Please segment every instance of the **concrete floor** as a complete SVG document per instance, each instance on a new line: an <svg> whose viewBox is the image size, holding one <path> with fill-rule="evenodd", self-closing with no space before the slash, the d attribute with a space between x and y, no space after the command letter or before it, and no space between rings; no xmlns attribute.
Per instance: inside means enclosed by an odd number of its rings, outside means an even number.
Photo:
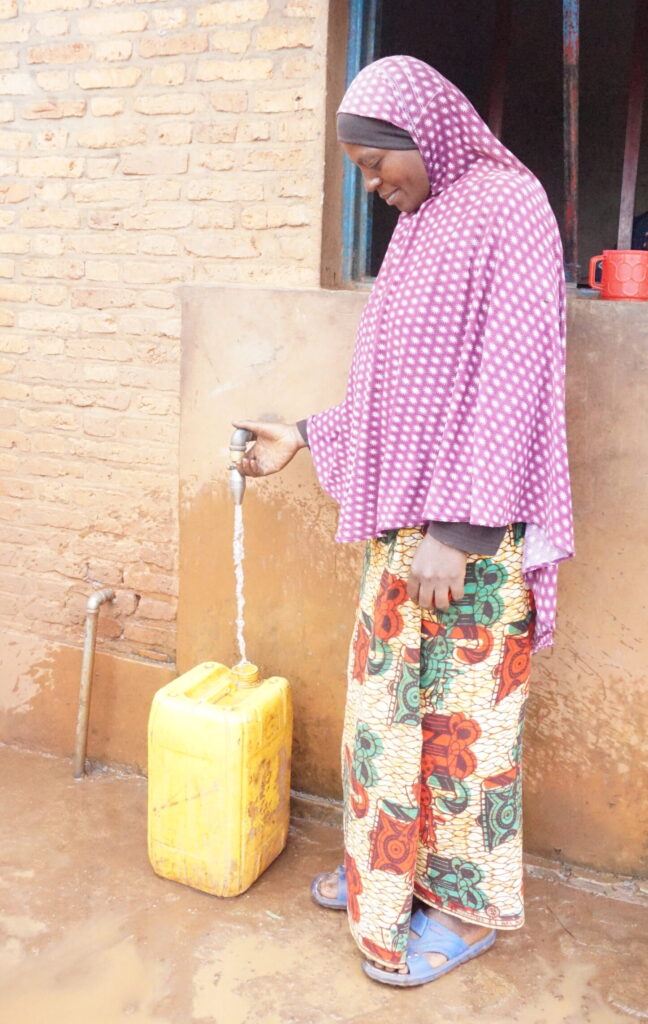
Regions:
<svg viewBox="0 0 648 1024"><path fill-rule="evenodd" d="M344 914L319 910L309 899L310 877L340 861L340 831L322 822L294 820L287 850L247 894L223 901L157 877L148 865L146 846L146 779L103 769L80 783L73 780L69 761L0 746L0 1024L268 1024L398 1024L415 1020L417 1024L499 1024L510 1021L522 1024L606 1024L617 1021L648 1020L648 907L635 886L631 900L609 897L606 884L592 876L566 884L536 862L530 869L527 886L527 926L519 933L503 933L491 952L433 984L406 992L374 984L361 973L358 954L348 934Z"/></svg>

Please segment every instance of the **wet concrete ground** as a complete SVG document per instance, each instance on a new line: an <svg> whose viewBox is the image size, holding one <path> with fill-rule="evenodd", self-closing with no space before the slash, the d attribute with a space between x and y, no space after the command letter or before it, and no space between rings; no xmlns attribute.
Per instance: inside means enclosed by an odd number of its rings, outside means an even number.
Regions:
<svg viewBox="0 0 648 1024"><path fill-rule="evenodd" d="M287 850L247 894L223 901L157 877L148 865L146 846L146 779L104 770L75 783L69 761L0 746L0 1024L331 1024L410 1024L503 1024L606 1024L617 1021L648 1020L648 906L607 896L606 884L592 876L585 883L567 884L534 863L527 881L527 925L520 933L503 933L490 952L431 985L407 991L388 989L364 977L342 913L322 911L309 900L311 876L341 861L340 831L322 822L294 820ZM582 884L602 892L584 892Z"/></svg>

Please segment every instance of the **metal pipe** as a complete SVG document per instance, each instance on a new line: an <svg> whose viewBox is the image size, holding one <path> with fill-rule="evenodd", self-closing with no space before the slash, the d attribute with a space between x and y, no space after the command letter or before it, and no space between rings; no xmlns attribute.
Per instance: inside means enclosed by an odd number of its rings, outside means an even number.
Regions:
<svg viewBox="0 0 648 1024"><path fill-rule="evenodd" d="M636 196L636 186L640 147L643 107L646 88L648 40L648 0L636 0L634 36L632 52L622 182L617 247L620 251L631 249L633 220Z"/></svg>
<svg viewBox="0 0 648 1024"><path fill-rule="evenodd" d="M564 167L564 190L565 274L567 282L575 286L578 281L579 268L578 257L578 183L579 133L578 117L579 113L579 33L580 17L579 0L563 0L563 121Z"/></svg>
<svg viewBox="0 0 648 1024"><path fill-rule="evenodd" d="M229 486L235 505L242 505L246 483L246 478L236 467L242 456L245 452L249 443L254 440L255 436L251 431L243 428L238 428L233 432L229 445L230 453Z"/></svg>
<svg viewBox="0 0 648 1024"><path fill-rule="evenodd" d="M86 611L85 633L80 683L79 703L75 739L74 768L74 777L78 779L83 777L85 773L85 767L92 677L93 671L98 614L100 606L107 601L112 601L115 597L115 593L110 587L93 593L88 599Z"/></svg>

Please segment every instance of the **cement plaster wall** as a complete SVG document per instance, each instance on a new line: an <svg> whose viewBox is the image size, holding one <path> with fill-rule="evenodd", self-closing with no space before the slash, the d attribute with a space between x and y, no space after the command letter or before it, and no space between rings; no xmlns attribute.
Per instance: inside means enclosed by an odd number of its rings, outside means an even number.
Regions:
<svg viewBox="0 0 648 1024"><path fill-rule="evenodd" d="M536 657L526 740L526 846L530 850L613 871L647 873L648 779L642 767L648 711L644 576L648 562L646 533L648 432L645 421L648 305L606 302L574 295L570 298L568 412L579 559L561 569L559 626L555 648ZM350 292L216 288L184 289L181 451L181 545L178 667L180 672L205 659L235 662L235 600L231 549L233 513L225 473L233 417L295 419L341 400L356 326L366 294ZM248 655L267 674L285 674L293 683L296 715L293 784L298 790L339 797L338 745L344 704L346 653L356 594L361 547L334 544L335 506L318 488L307 451L301 453L281 475L249 484L244 504L246 532L246 610Z"/></svg>

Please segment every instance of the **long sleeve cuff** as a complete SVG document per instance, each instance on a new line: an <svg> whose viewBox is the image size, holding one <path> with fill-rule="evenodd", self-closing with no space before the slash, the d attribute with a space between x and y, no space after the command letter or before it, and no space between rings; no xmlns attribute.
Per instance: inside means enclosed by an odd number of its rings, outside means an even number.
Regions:
<svg viewBox="0 0 648 1024"><path fill-rule="evenodd" d="M459 522L430 521L427 526L428 531L437 541L472 554L495 555L499 548L507 527L491 527Z"/></svg>
<svg viewBox="0 0 648 1024"><path fill-rule="evenodd" d="M307 422L306 418L296 422L297 428L301 435L307 446L309 445L308 439L307 426Z"/></svg>

